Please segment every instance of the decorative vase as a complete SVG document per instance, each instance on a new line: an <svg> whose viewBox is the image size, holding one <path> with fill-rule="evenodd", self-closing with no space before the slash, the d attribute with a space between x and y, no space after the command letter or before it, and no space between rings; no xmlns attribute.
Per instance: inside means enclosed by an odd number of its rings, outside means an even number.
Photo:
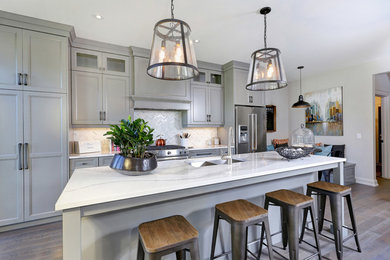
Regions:
<svg viewBox="0 0 390 260"><path fill-rule="evenodd" d="M114 155L114 157L111 163L110 167L113 169L117 170L121 173L127 175L132 175L132 176L148 174L156 168L157 168L157 160L155 154L149 153L145 153L150 155L150 157L146 158L133 158L125 157L119 154Z"/></svg>

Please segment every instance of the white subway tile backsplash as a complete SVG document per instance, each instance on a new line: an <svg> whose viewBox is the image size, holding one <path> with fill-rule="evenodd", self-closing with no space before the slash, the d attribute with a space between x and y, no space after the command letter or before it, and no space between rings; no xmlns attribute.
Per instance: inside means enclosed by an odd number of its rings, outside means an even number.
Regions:
<svg viewBox="0 0 390 260"><path fill-rule="evenodd" d="M154 129L154 139L157 139L157 135L162 135L163 139L167 139L167 144L180 144L180 139L178 134L185 132L190 133L189 146L201 147L207 145L213 137L217 137L217 128L182 128L182 116L180 111L165 111L143 110L136 110L134 114L134 118L143 118ZM107 139L103 135L110 129L106 128L75 128L70 131L70 141L80 141L103 140Z"/></svg>

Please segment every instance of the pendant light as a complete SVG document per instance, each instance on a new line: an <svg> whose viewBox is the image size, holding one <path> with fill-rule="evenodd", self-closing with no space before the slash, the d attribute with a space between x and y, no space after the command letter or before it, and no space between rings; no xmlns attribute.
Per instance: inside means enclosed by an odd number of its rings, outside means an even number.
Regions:
<svg viewBox="0 0 390 260"><path fill-rule="evenodd" d="M191 31L189 26L186 22L174 18L174 7L173 0L171 0L171 19L164 19L157 22L154 28L154 33L150 56L149 65L147 69L147 74L155 78L165 80L187 80L199 75L199 71L197 65L193 43L190 37Z"/></svg>
<svg viewBox="0 0 390 260"><path fill-rule="evenodd" d="M301 73L304 66L300 66L296 68L299 69L300 73L300 93L298 101L292 105L292 108L306 108L311 107L310 103L304 101L302 93L302 84Z"/></svg>
<svg viewBox="0 0 390 260"><path fill-rule="evenodd" d="M260 10L260 14L264 15L264 48L257 50L252 54L251 59L247 84L246 89L253 91L261 91L274 90L282 88L287 86L287 82L285 73L281 57L281 53L279 49L275 48L268 48L266 40L267 38L267 24L266 15L271 12L271 7L265 7Z"/></svg>

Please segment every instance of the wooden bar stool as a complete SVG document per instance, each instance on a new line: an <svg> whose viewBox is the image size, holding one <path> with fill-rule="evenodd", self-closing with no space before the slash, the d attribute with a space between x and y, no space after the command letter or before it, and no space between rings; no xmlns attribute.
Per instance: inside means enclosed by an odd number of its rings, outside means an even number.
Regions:
<svg viewBox="0 0 390 260"><path fill-rule="evenodd" d="M247 238L248 226L262 224L262 235L266 230L266 238L268 247L269 257L271 260L273 259L272 244L270 233L268 218L268 211L248 201L240 199L215 205L214 229L213 230L212 244L210 260L212 260L228 254L229 253L223 253L215 257L215 250L218 228L220 219L227 221L231 226L232 260L242 260L247 259L247 251L256 258L260 260L260 251L258 257L247 249ZM259 244L262 244L263 239L261 239Z"/></svg>
<svg viewBox="0 0 390 260"><path fill-rule="evenodd" d="M354 237L358 252L362 252L361 251L360 245L358 237L357 227L352 206L351 195L351 189L350 187L332 183L320 181L316 182L307 184L307 196L315 195L319 195L320 200L318 226L319 224L319 232L321 235L333 240L334 240L336 249L337 256L339 260L343 259L343 243L350 238ZM324 218L326 202L326 196L328 196L330 201L330 206L332 218L334 239L321 234L323 227L324 220L329 221ZM342 198L346 198L347 202L352 225L352 229L346 226L341 225L343 221L342 216ZM353 234L343 240L343 234L342 229L343 227L353 232ZM306 229L305 225L307 216L307 210L305 210L303 223L302 230ZM303 238L303 232L302 232L300 240L304 239Z"/></svg>
<svg viewBox="0 0 390 260"><path fill-rule="evenodd" d="M276 191L270 192L265 194L265 209L268 209L269 205L280 206L282 211L282 239L284 250L287 246L287 240L289 247L289 260L299 260L299 211L303 209L310 211L311 217L314 224L313 226L314 235L316 246L314 246L305 241L302 241L317 249L317 253L315 253L308 258L318 255L318 258L321 259L321 253L319 244L317 223L313 220L317 219L315 216L313 198L290 190L281 189Z"/></svg>
<svg viewBox="0 0 390 260"><path fill-rule="evenodd" d="M177 259L185 259L185 250L190 250L191 260L200 260L198 245L198 231L182 216L176 215L173 216L144 223L139 226L139 242L138 247L137 260L144 260L142 259L152 260L161 259L162 256L176 252Z"/></svg>

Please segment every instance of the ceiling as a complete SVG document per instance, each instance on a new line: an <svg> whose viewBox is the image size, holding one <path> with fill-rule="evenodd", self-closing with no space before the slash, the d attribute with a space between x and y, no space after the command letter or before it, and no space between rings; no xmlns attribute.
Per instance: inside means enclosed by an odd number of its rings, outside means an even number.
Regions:
<svg viewBox="0 0 390 260"><path fill-rule="evenodd" d="M263 47L263 19L257 12L261 7L270 6L273 10L268 16L268 47L278 47L282 52L287 75L289 81L298 79L297 65L305 65L303 76L352 65L375 59L383 55L390 55L390 1L386 0L262 0L175 0L175 18L184 20L192 27L193 39L201 40L195 47L198 59L222 64L234 59L244 62L249 62L251 53L255 50ZM159 20L170 16L170 0L164 0L8 0L0 0L1 10L71 25L75 26L76 36L126 46L134 46L150 48L154 24ZM103 16L104 20L98 20L93 16L98 13Z"/></svg>

